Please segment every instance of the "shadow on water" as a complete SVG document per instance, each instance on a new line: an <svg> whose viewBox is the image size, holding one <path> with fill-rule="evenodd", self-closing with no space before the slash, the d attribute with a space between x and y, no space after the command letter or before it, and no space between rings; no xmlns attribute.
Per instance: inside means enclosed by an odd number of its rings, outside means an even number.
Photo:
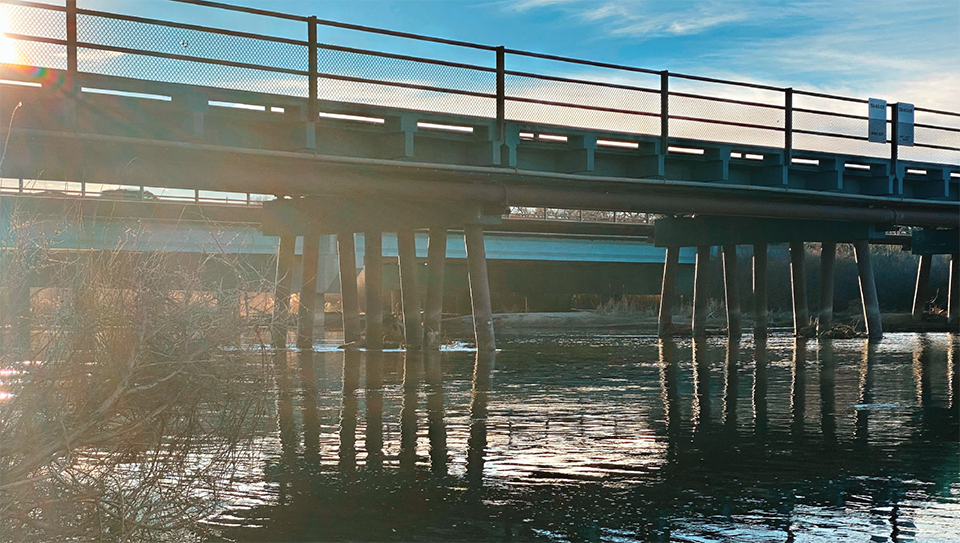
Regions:
<svg viewBox="0 0 960 543"><path fill-rule="evenodd" d="M242 541L384 540L723 541L861 540L866 541L955 541L960 530L960 431L960 340L954 335L896 335L880 343L852 340L806 340L780 336L738 343L640 338L565 337L518 341L494 355L443 352L297 352L296 362L282 350L274 357L278 449L265 454L263 475L273 493L224 510L231 523L210 522L211 534Z"/></svg>

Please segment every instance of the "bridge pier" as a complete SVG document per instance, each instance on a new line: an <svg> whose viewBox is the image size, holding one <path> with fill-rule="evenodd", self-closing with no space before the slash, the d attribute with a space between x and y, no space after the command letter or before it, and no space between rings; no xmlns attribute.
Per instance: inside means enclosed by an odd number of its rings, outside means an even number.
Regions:
<svg viewBox="0 0 960 543"><path fill-rule="evenodd" d="M658 337L666 337L671 335L673 326L672 319L672 314L673 302L679 269L679 258L680 248L676 246L670 246L666 250L658 320Z"/></svg>
<svg viewBox="0 0 960 543"><path fill-rule="evenodd" d="M805 268L804 263L805 251L803 242L790 242L789 249L791 261L791 276L793 307L794 329L796 335L801 337L803 328L809 325L809 311L807 297Z"/></svg>
<svg viewBox="0 0 960 543"><path fill-rule="evenodd" d="M929 281L933 255L931 254L921 254L919 257L918 269L913 303L912 308L912 317L914 321L920 321L922 317L929 290Z"/></svg>
<svg viewBox="0 0 960 543"><path fill-rule="evenodd" d="M722 247L723 253L723 264L725 296L728 330L728 338L731 340L739 340L742 334L740 293L738 280L739 278L736 245L729 244Z"/></svg>
<svg viewBox="0 0 960 543"><path fill-rule="evenodd" d="M858 268L858 273L865 323L869 340L879 340L882 336L882 326L876 287L874 274L869 253L869 246L867 240L863 239L854 242L855 256Z"/></svg>
<svg viewBox="0 0 960 543"><path fill-rule="evenodd" d="M273 309L272 307L271 346L275 349L286 349L288 326L290 319L290 308L292 269L296 236L290 235L280 235L275 276Z"/></svg>
<svg viewBox="0 0 960 543"><path fill-rule="evenodd" d="M341 306L343 323L344 343L348 345L354 345L361 340L361 336L357 282L356 256L354 234L341 232L337 234L338 256L341 298Z"/></svg>
<svg viewBox="0 0 960 543"><path fill-rule="evenodd" d="M475 335L478 352L495 352L496 348L492 311L482 226L478 224L465 224L464 229L464 234L467 256Z"/></svg>
<svg viewBox="0 0 960 543"><path fill-rule="evenodd" d="M314 341L314 328L316 293L317 273L319 254L319 235L315 232L310 232L303 235L301 287L299 297L297 347L301 349L311 349Z"/></svg>
<svg viewBox="0 0 960 543"><path fill-rule="evenodd" d="M428 274L426 298L423 327L423 348L428 349L439 349L441 342L441 330L445 260L446 256L447 234L446 227L432 227L429 231L428 260L427 266Z"/></svg>
<svg viewBox="0 0 960 543"><path fill-rule="evenodd" d="M365 275L366 331L365 345L368 350L383 350L383 315L382 292L382 233L378 231L366 231L364 235L364 271Z"/></svg>
<svg viewBox="0 0 960 543"><path fill-rule="evenodd" d="M699 337L705 336L706 332L707 306L709 296L707 288L711 246L698 246L696 258L695 271L694 299L693 304L692 327L693 337Z"/></svg>
<svg viewBox="0 0 960 543"><path fill-rule="evenodd" d="M417 261L414 231L410 230L397 231L400 282L405 344L406 350L419 350L421 346L421 318L420 301L416 285L417 273Z"/></svg>
<svg viewBox="0 0 960 543"><path fill-rule="evenodd" d="M755 313L755 317L754 338L766 338L767 334L768 316L767 291L767 264L768 250L766 244L753 244L753 282Z"/></svg>
<svg viewBox="0 0 960 543"><path fill-rule="evenodd" d="M818 334L823 334L831 328L834 308L834 272L836 252L836 241L825 241L821 243L820 278L819 305L819 311L817 321L817 330Z"/></svg>

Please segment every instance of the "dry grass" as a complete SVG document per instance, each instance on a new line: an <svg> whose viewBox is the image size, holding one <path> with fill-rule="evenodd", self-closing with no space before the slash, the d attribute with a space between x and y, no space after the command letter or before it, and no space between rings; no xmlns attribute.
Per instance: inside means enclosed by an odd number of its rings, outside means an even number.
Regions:
<svg viewBox="0 0 960 543"><path fill-rule="evenodd" d="M0 366L6 370L1 389L9 395L0 405L0 539L20 541L180 541L197 536L191 532L197 520L209 515L215 507L221 481L228 480L240 457L249 453L248 435L264 407L268 366L250 362L251 354L243 352L240 338L253 336L257 323L241 317L241 295L249 286L213 291L201 279L206 268L230 263L217 255L206 257L192 267L165 256L114 251L94 254L46 250L41 240L19 234L30 231L30 223L14 218L0 254L0 287L7 291L22 290L25 281L40 278L53 288L34 293L33 340L14 345L9 337L0 354Z"/></svg>

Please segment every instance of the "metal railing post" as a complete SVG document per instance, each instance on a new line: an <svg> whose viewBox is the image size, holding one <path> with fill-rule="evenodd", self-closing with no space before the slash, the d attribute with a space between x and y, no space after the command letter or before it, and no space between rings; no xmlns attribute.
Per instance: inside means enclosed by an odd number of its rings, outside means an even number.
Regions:
<svg viewBox="0 0 960 543"><path fill-rule="evenodd" d="M78 68L77 41L77 7L76 0L66 0L66 10L67 62L67 68L71 78L77 74Z"/></svg>
<svg viewBox="0 0 960 543"><path fill-rule="evenodd" d="M887 107L891 107L891 176L892 174L896 179L898 175L898 141L899 137L898 122L898 104L895 103Z"/></svg>
<svg viewBox="0 0 960 543"><path fill-rule="evenodd" d="M784 145L785 153L785 162L788 167L792 161L793 139L793 88L786 88L785 91L785 141Z"/></svg>
<svg viewBox="0 0 960 543"><path fill-rule="evenodd" d="M498 140L505 144L505 50L505 46L498 46L496 52L496 116Z"/></svg>
<svg viewBox="0 0 960 543"><path fill-rule="evenodd" d="M669 135L669 72L665 70L661 72L661 122L661 153L665 155L668 149Z"/></svg>
<svg viewBox="0 0 960 543"><path fill-rule="evenodd" d="M317 16L311 16L308 20L308 45L309 49L308 56L309 87L308 108L308 122L316 122L319 113L318 108L318 85L317 20Z"/></svg>

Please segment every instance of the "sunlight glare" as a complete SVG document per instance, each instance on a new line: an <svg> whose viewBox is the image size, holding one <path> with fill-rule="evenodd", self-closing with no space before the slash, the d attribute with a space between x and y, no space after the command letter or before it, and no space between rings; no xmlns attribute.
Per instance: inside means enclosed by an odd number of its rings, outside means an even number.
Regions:
<svg viewBox="0 0 960 543"><path fill-rule="evenodd" d="M19 64L19 57L16 46L13 39L9 38L6 34L9 30L9 26L6 14L0 10L0 63L9 64Z"/></svg>

